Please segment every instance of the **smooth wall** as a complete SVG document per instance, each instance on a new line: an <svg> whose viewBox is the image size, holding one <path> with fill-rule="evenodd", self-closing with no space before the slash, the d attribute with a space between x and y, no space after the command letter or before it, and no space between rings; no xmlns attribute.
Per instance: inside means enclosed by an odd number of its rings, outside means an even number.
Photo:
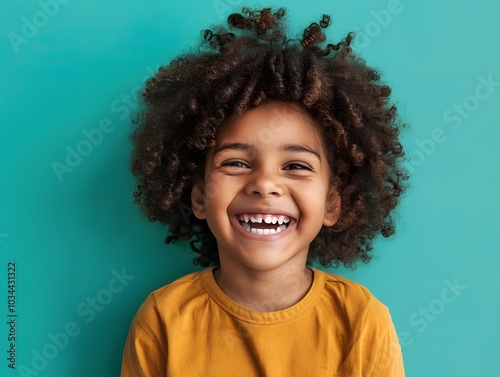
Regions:
<svg viewBox="0 0 500 377"><path fill-rule="evenodd" d="M497 242L500 180L500 160L498 156L500 93L500 4L490 0L438 1L395 0L353 1L298 1L258 3L237 0L195 1L180 0L112 1L43 0L3 2L0 14L1 90L0 162L2 181L0 188L0 337L0 376L95 377L119 376L122 349L131 319L148 292L196 269L185 245L165 246L165 228L142 217L132 200L134 181L128 169L130 118L137 106L136 94L146 79L178 53L199 41L201 30L226 19L229 14L245 5L284 5L288 10L288 20L298 34L324 13L332 14L333 24L328 33L334 40L353 30L359 34L354 46L370 65L380 69L400 109L400 115L411 127L403 134L412 184L400 206L397 233L391 240L377 241L374 261L353 271L331 270L364 284L390 308L402 344L407 376L460 377L500 375L498 355L500 292L497 273L500 262L500 248Z"/></svg>

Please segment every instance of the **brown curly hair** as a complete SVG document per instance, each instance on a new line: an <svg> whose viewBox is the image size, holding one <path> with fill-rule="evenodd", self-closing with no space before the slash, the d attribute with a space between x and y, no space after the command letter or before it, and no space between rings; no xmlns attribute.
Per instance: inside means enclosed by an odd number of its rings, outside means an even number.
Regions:
<svg viewBox="0 0 500 377"><path fill-rule="evenodd" d="M282 8L274 12L269 8L258 10L243 8L241 13L231 14L228 19L229 29L220 26L202 32L203 38L197 51L185 53L160 70L145 85L141 106L134 121L137 125L130 137L134 145L131 170L138 182L135 199L149 219L168 225L167 244L180 239L189 240L191 248L199 254L193 262L202 266L219 265L217 243L206 222L192 216L190 196L193 184L203 176L204 156L214 141L219 127L233 117L269 101L279 101L298 104L313 118L322 129L334 183L341 196L342 209L338 222L332 227L323 227L309 248L308 263L315 259L325 266L354 266L357 260L368 262L371 256L373 238L380 233L386 238L395 232L392 212L404 190L407 174L403 166L403 149L399 141L400 130L405 126L396 118L396 106L389 104L390 88L380 82L379 73L366 65L349 47L355 34L351 33L338 43L320 47L326 39L323 30L331 24L330 16L323 15L319 23L312 23L299 38L291 39L286 36L283 20L286 11Z"/></svg>

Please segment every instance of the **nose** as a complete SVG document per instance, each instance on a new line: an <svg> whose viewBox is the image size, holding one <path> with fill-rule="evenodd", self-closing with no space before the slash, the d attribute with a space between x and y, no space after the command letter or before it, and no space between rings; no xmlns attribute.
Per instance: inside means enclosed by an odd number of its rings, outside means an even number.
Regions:
<svg viewBox="0 0 500 377"><path fill-rule="evenodd" d="M247 195L261 197L261 198L272 197L279 197L283 195L285 190L278 173L273 173L268 171L264 171L259 169L253 172L249 177L249 179L245 187L245 192Z"/></svg>

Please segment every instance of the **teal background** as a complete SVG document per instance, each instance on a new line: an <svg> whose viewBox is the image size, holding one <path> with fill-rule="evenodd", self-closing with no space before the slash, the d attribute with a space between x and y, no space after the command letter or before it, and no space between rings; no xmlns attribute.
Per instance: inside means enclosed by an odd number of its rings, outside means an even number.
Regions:
<svg viewBox="0 0 500 377"><path fill-rule="evenodd" d="M2 173L0 204L0 289L0 376L118 376L124 342L135 311L150 291L196 269L191 262L193 257L183 245L166 247L163 242L165 231L161 225L144 220L131 200L135 182L128 171L130 115L136 106L135 91L152 72L199 39L200 30L225 19L230 12L244 5L287 5L289 22L299 32L323 13L332 14L334 22L329 34L336 39L351 30L363 31L355 46L369 64L380 69L399 106L402 118L412 126L403 135L412 174L411 185L399 210L399 229L394 239L377 241L375 260L355 271L331 270L364 284L390 308L403 348L407 376L500 376L498 361L500 291L497 274L500 256L497 238L500 179L499 139L500 77L500 3L485 0L443 1L298 1L258 3L235 0L205 1L67 1L43 16L43 1L3 2L0 14L1 90L0 166ZM16 261L17 324L16 329L17 371L7 368L7 262ZM64 163L69 149L87 139L82 132L97 128L108 121L108 133L68 171L57 177L52 164ZM9 39L9 33L22 35L23 17L41 26L17 48ZM113 282L115 293L109 296L106 292L115 272L129 276L123 285ZM94 310L87 300L97 296L107 303ZM460 286L455 294L441 295L450 283ZM52 357L44 362L36 354L45 350ZM71 337L59 334L69 326ZM456 104L468 109L459 114ZM485 88L483 80L496 82ZM380 18L392 9L391 17Z"/></svg>

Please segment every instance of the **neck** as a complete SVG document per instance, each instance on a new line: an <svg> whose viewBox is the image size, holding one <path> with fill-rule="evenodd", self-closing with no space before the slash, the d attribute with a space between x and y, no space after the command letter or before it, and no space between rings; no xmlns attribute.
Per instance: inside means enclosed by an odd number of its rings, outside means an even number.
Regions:
<svg viewBox="0 0 500 377"><path fill-rule="evenodd" d="M241 269L226 265L221 262L221 267L214 270L214 276L217 283L223 292L236 303L250 310L261 312L268 312L282 310L287 308L299 302L308 292L312 284L313 276L313 272L306 267L304 263L290 266L291 265L283 266L275 270L267 271L257 271L244 268Z"/></svg>

